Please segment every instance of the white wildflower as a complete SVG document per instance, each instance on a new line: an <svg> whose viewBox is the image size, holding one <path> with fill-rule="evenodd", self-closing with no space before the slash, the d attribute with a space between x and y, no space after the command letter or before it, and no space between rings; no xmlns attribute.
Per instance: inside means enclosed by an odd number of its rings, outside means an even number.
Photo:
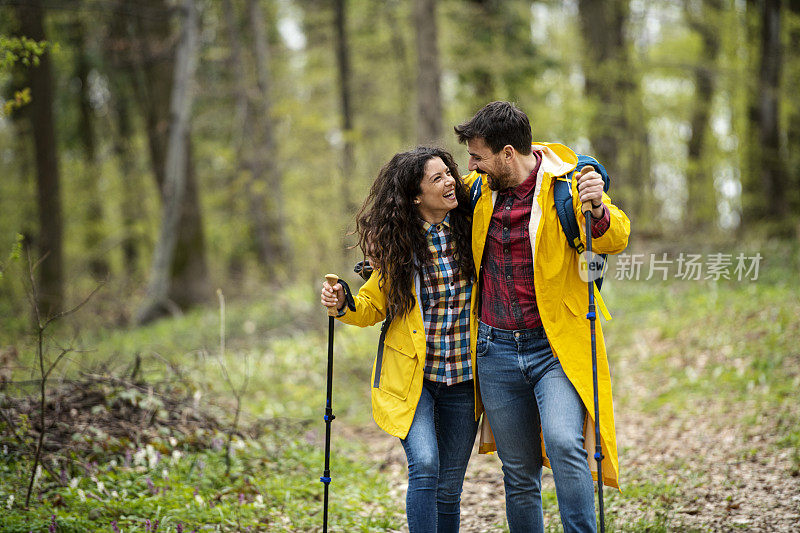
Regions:
<svg viewBox="0 0 800 533"><path fill-rule="evenodd" d="M257 494L253 505L256 507L262 508L265 507L263 496L261 494Z"/></svg>
<svg viewBox="0 0 800 533"><path fill-rule="evenodd" d="M11 494L8 499L7 504L7 509L11 509L15 498L13 494Z"/></svg>
<svg viewBox="0 0 800 533"><path fill-rule="evenodd" d="M78 477L76 477L71 479L69 484L70 488L76 488L80 480Z"/></svg>
<svg viewBox="0 0 800 533"><path fill-rule="evenodd" d="M180 450L173 450L172 454L171 455L171 460L172 464L175 464L182 458L183 454Z"/></svg>
<svg viewBox="0 0 800 533"><path fill-rule="evenodd" d="M78 489L77 492L81 502L85 502L86 501L86 497L84 492L82 489Z"/></svg>
<svg viewBox="0 0 800 533"><path fill-rule="evenodd" d="M147 455L147 453L145 449L139 448L135 453L133 458L134 460L134 464L140 465L144 465L145 463L145 459Z"/></svg>
<svg viewBox="0 0 800 533"><path fill-rule="evenodd" d="M158 459L158 453L150 443L146 447L146 451L148 466L151 470L157 465Z"/></svg>
<svg viewBox="0 0 800 533"><path fill-rule="evenodd" d="M196 501L199 506L203 506L204 505L204 501L202 497L198 494L197 493L194 497L195 502Z"/></svg>
<svg viewBox="0 0 800 533"><path fill-rule="evenodd" d="M172 447L173 447L177 446L178 442L176 438L172 436L169 438L169 442Z"/></svg>

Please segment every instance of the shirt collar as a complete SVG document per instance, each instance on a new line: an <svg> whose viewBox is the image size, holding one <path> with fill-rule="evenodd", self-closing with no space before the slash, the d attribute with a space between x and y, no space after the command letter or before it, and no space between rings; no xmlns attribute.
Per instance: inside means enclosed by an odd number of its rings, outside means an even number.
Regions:
<svg viewBox="0 0 800 533"><path fill-rule="evenodd" d="M431 224L424 220L423 221L423 231L426 235L430 233L434 233L438 231L443 227L450 228L450 222L449 218L450 214L448 212L444 219L440 223L436 224Z"/></svg>
<svg viewBox="0 0 800 533"><path fill-rule="evenodd" d="M541 152L535 150L531 152L536 158L536 163L531 173L522 183L506 191L505 194L514 194L518 199L522 199L530 195L534 191L536 184L538 171L541 165L542 160L542 156Z"/></svg>

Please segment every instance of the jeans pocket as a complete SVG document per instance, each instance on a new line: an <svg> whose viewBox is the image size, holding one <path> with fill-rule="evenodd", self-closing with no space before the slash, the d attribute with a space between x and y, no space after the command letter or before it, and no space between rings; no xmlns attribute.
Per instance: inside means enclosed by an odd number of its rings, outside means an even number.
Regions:
<svg viewBox="0 0 800 533"><path fill-rule="evenodd" d="M479 357L483 356L486 352L488 348L488 339L484 336L479 336L476 343L476 356Z"/></svg>

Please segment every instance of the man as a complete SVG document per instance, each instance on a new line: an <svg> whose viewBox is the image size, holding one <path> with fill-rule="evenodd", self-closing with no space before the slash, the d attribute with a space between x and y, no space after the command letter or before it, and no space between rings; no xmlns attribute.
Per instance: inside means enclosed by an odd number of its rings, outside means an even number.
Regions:
<svg viewBox="0 0 800 533"><path fill-rule="evenodd" d="M587 285L580 275L579 254L566 241L555 209L553 183L576 169L577 154L561 144L532 142L530 123L525 113L509 102L494 102L485 106L469 121L454 128L460 142L468 144L470 174L464 179L477 198L473 221L473 255L479 278L479 302L472 311L479 313L478 333L475 345L478 385L503 467L507 518L511 532L540 532L544 530L541 500L541 466L552 467L564 531L595 531L594 491L587 451L594 449L593 396ZM593 252L618 253L626 248L630 230L630 220L604 195L602 176L593 170L577 179L577 189L573 188L573 205L582 237L585 224L580 203L591 201ZM618 467L609 372L602 332L597 324L597 352L602 446L604 457L602 478L606 485L618 487Z"/></svg>

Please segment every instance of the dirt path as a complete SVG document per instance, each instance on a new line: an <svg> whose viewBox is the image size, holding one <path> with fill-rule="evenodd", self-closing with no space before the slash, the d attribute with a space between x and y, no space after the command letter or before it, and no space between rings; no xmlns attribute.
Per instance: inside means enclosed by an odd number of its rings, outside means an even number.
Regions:
<svg viewBox="0 0 800 533"><path fill-rule="evenodd" d="M723 531L800 532L800 473L793 465L791 450L776 447L781 432L774 422L778 417L765 414L761 424L746 429L721 424L723 406L710 404L700 411L709 416L662 419L632 410L616 410L623 490L645 483L656 485L664 489L646 492L642 498L618 497L611 508L617 526L629 525L652 517L655 512L668 512L669 531ZM462 533L504 531L504 493L499 458L474 453L468 469L462 500ZM404 502L406 486L406 465L402 446L373 426L358 430L359 437L367 442L374 458L391 477L393 497ZM543 486L552 488L552 477L547 469ZM555 518L546 516L546 523Z"/></svg>

